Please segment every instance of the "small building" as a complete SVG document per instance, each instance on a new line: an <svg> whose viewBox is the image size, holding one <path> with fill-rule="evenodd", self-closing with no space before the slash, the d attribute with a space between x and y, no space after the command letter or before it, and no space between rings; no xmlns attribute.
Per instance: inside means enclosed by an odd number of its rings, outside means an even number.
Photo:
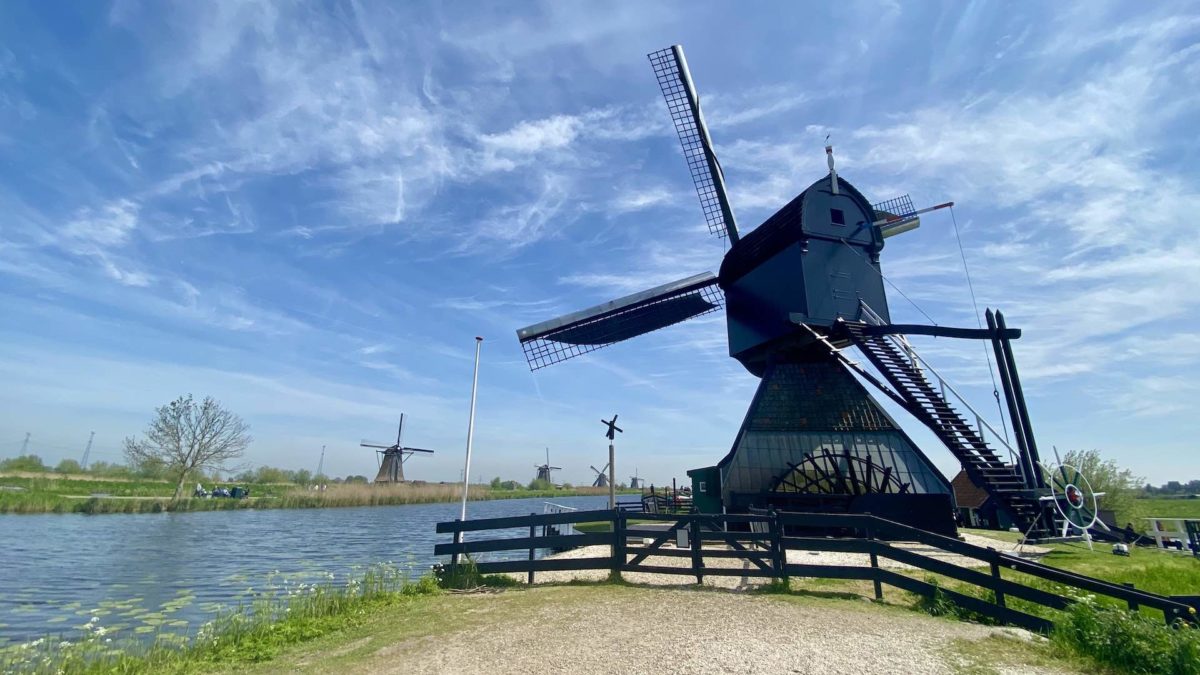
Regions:
<svg viewBox="0 0 1200 675"><path fill-rule="evenodd" d="M952 479L951 484L957 508L957 519L961 526L974 528L1007 530L1015 525L1003 508L998 508L998 502L982 488L975 484L964 470L960 470L958 474Z"/></svg>

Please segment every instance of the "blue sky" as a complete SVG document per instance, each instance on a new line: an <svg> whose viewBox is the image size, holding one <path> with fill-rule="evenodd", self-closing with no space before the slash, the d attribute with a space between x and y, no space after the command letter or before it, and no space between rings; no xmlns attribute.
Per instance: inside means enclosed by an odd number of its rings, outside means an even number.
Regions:
<svg viewBox="0 0 1200 675"><path fill-rule="evenodd" d="M401 410L411 415L407 441L441 452L413 460L412 477L457 480L465 442L474 335L484 335L474 475L529 480L547 445L565 480L582 483L607 452L598 418L620 412L619 475L632 471L660 484L725 454L757 383L726 352L723 315L711 315L530 375L513 332L520 326L719 266L723 245L709 235L645 54L675 42L685 46L743 231L750 229L824 172L823 139L831 134L842 175L875 201L908 191L919 206L952 199L980 306L999 306L1025 334L1015 347L1041 446L1096 449L1156 481L1200 477L1196 418L1200 269L1193 218L1200 210L1200 13L1185 3L511 3L378 3L356 0L318 3L3 3L0 7L0 400L0 454L14 454L29 431L33 449L49 459L79 455L91 429L98 433L93 458L119 461L120 438L140 432L153 408L184 392L215 396L254 428L248 462L315 469L322 444L331 473L374 473L375 460L357 441L390 438ZM942 325L976 325L949 215L927 216L920 230L889 241L882 260L886 276ZM981 346L917 337L916 347L985 411L995 410ZM901 420L942 470L954 473L951 455L910 419ZM917 308L892 292L894 321L924 321Z"/></svg>

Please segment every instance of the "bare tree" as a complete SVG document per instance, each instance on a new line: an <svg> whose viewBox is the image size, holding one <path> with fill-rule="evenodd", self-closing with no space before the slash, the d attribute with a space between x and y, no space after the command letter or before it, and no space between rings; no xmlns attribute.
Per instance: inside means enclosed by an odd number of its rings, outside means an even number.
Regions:
<svg viewBox="0 0 1200 675"><path fill-rule="evenodd" d="M185 482L189 474L202 469L222 470L225 463L241 456L251 440L248 427L239 416L224 408L210 396L198 404L189 393L156 410L156 415L147 428L143 439L125 438L124 453L130 464L135 466L157 463L164 465L167 473L178 478L172 501L178 500L183 495Z"/></svg>

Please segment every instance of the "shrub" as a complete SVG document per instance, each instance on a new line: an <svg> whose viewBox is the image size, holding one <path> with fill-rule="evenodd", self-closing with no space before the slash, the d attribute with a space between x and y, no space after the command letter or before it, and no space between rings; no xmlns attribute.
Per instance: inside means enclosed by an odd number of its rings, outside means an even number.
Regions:
<svg viewBox="0 0 1200 675"><path fill-rule="evenodd" d="M1100 663L1129 673L1160 673L1166 675L1193 675L1200 672L1200 630L1191 625L1180 622L1173 627L1135 612L1101 607L1085 600L1078 602L1065 612L1063 620L1057 623L1052 637L1055 643L1066 650L1091 658Z"/></svg>
<svg viewBox="0 0 1200 675"><path fill-rule="evenodd" d="M48 468L39 456L32 454L27 454L12 458L0 460L0 471L8 471L15 472L19 471L30 472L47 472Z"/></svg>

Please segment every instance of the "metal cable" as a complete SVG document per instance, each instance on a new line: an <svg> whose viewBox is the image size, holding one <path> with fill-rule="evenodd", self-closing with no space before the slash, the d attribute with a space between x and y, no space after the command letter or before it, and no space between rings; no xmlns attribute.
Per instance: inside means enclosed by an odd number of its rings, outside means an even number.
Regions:
<svg viewBox="0 0 1200 675"><path fill-rule="evenodd" d="M949 208L960 254L964 267L964 271L968 285L975 315L977 320L977 325L980 329L984 328L979 313L976 298L970 273L955 216L953 205ZM995 373L990 357L987 344L984 342L983 346L993 387L993 394L1001 419L1006 443L1009 442L1007 423L996 382Z"/></svg>
<svg viewBox="0 0 1200 675"><path fill-rule="evenodd" d="M889 279L878 269L868 261L868 267L873 270L885 281L935 326L939 325L936 321L899 288L896 284ZM866 259L863 255L852 246L851 246L844 238L838 239L850 250L861 258Z"/></svg>

